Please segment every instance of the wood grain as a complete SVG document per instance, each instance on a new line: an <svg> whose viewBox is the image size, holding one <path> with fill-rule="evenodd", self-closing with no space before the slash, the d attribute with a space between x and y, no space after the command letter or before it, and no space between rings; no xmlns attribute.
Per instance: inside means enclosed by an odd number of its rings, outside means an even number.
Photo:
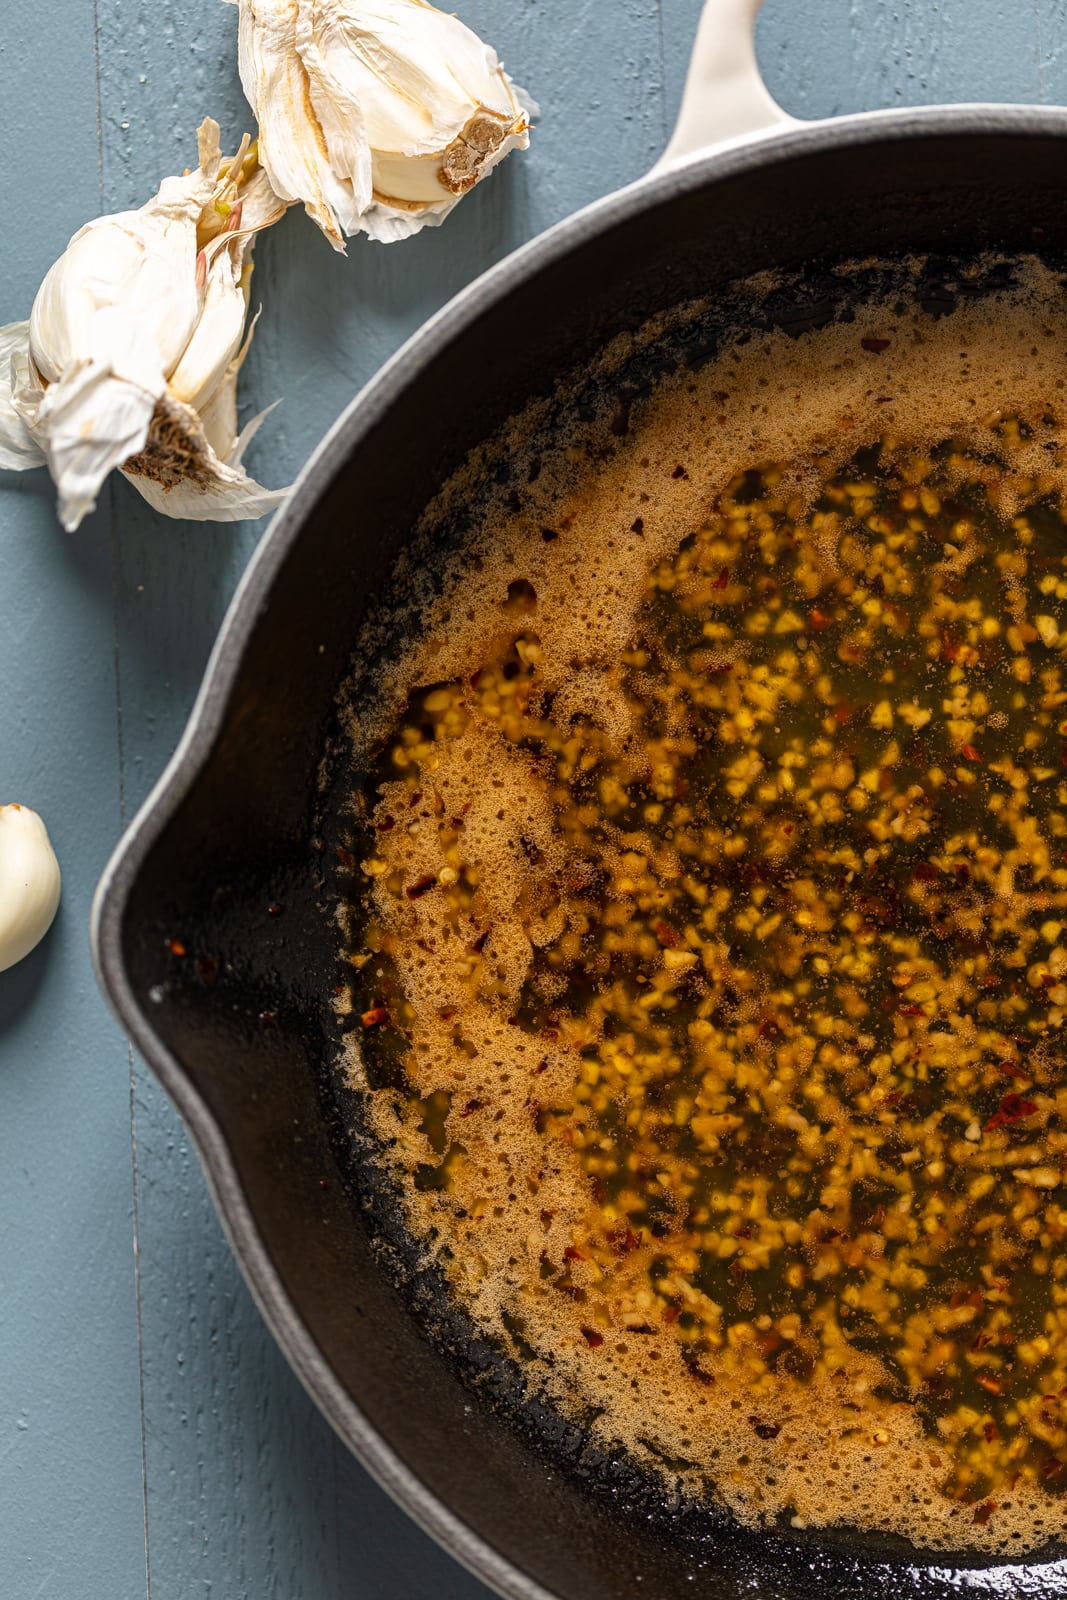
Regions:
<svg viewBox="0 0 1067 1600"><path fill-rule="evenodd" d="M66 870L63 905L47 943L20 967L0 976L0 1591L13 1597L77 1595L91 1573L98 1594L136 1595L144 1586L140 1432L134 1286L130 1242L129 1090L124 1046L93 984L84 936L92 890L118 827L118 809L110 547L106 522L73 543L57 528L50 485L41 473L0 478L0 801L24 800L45 814ZM38 281L75 228L100 207L92 0L64 0L62 29L44 45L36 0L5 0L0 37L0 167L4 174L0 323L27 315Z"/></svg>
<svg viewBox="0 0 1067 1600"><path fill-rule="evenodd" d="M0 1372L0 1569L3 1597L178 1600L476 1600L486 1592L417 1532L337 1443L279 1357L239 1277L178 1118L107 1018L90 974L84 931L93 883L122 825L145 796L181 732L218 624L261 527L187 526L156 517L120 482L73 541L57 532L47 479L0 477L0 792L38 804L52 824L66 869L66 901L55 934L32 961L0 979ZM475 192L444 227L390 250L357 239L341 260L295 211L261 243L253 289L264 308L242 393L246 414L281 396L249 463L268 482L287 481L352 394L423 320L484 267L576 207L639 175L657 157L676 112L700 0L466 0L460 9L543 106L532 150ZM5 0L0 59L0 163L19 192L18 222L4 233L0 321L26 314L36 283L71 231L95 212L134 205L193 157L196 124L210 111L232 144L249 121L234 71L235 10L217 0L51 0L44 29L36 0ZM795 115L818 116L945 99L1059 100L1067 96L1067 0L768 0L757 33L769 88Z"/></svg>

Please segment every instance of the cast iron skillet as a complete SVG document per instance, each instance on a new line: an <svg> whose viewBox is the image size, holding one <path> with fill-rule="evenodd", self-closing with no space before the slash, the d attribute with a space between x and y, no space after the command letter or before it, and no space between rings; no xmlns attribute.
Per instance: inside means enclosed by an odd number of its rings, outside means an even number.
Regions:
<svg viewBox="0 0 1067 1600"><path fill-rule="evenodd" d="M414 1271L382 1198L369 1189L333 1067L339 1038L330 1002L340 974L332 912L345 881L336 868L348 771L334 706L361 623L396 602L389 575L437 487L528 398L551 394L561 373L581 371L610 337L677 303L711 293L713 310L673 333L656 358L666 365L704 359L736 313L730 282L771 266L786 276L760 317L796 329L847 313L850 295L895 292L892 272L845 281L828 270L842 258L927 256L920 292L935 311L983 288L959 268L981 250L1036 250L1057 264L1067 257L1067 112L981 106L874 114L803 126L787 120L762 90L752 53L751 22L760 0L708 0L678 131L663 163L646 179L555 228L475 283L402 350L336 423L268 532L229 612L183 742L105 873L94 914L94 950L102 983L118 1014L186 1119L240 1263L278 1342L338 1433L401 1504L452 1553L503 1594L527 1600L653 1600L957 1594L961 1587L1037 1596L1067 1594L1067 1561L1057 1549L1024 1567L924 1556L891 1541L741 1531L716 1516L669 1503L618 1460L591 1457L579 1432L542 1413L514 1373L461 1325L429 1276ZM462 516L430 532L442 549L463 540Z"/></svg>

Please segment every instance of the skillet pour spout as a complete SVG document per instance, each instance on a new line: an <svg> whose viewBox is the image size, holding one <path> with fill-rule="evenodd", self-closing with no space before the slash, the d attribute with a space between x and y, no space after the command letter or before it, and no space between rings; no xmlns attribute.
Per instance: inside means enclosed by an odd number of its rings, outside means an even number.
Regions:
<svg viewBox="0 0 1067 1600"><path fill-rule="evenodd" d="M101 982L116 1012L186 1119L238 1259L280 1346L340 1436L409 1512L477 1575L514 1600L672 1600L680 1593L723 1600L987 1593L1067 1595L1067 1558L1054 1548L1025 1565L924 1553L893 1542L779 1529L757 1534L665 1496L618 1461L590 1454L578 1430L542 1415L488 1349L452 1320L433 1287L378 1228L335 1067L340 1044L338 896L345 886L343 847L352 777L336 706L356 639L370 614L387 617L394 649L411 623L395 574L439 489L479 448L486 477L509 471L499 443L503 424L529 402L547 400L546 427L580 401L596 357L612 339L693 301L712 307L695 320L671 316L653 358L663 369L702 362L738 327L737 282L773 268L781 277L758 311L763 325L799 331L848 314L855 296L892 292L902 270L947 315L956 297L976 291L964 268L986 252L1037 253L1058 271L1067 263L1067 112L980 106L873 114L810 126L793 125L756 93L747 31L729 70L741 90L725 146L685 159L702 126L691 101L666 161L647 179L579 214L514 255L464 292L403 349L337 421L268 531L231 607L180 748L108 866L94 912L94 950ZM464 512L449 511L423 537L440 557L463 544ZM882 263L866 274L840 275L834 267L852 260Z"/></svg>

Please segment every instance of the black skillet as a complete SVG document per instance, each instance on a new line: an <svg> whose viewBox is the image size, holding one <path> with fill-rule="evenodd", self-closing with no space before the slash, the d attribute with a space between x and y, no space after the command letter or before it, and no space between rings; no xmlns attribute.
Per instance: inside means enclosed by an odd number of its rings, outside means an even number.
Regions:
<svg viewBox="0 0 1067 1600"><path fill-rule="evenodd" d="M1067 111L980 106L869 114L813 125L792 124L766 96L755 66L750 28L759 0L708 0L679 126L666 158L649 177L553 229L472 285L402 350L336 423L268 532L231 608L181 747L111 862L98 894L93 937L100 978L114 1007L187 1121L238 1259L278 1342L337 1432L400 1503L454 1555L503 1594L527 1600L659 1600L958 1594L960 1590L1038 1596L1067 1594L1067 1559L1051 1548L1026 1566L930 1555L846 1535L748 1534L710 1513L671 1503L618 1459L591 1456L580 1433L541 1411L513 1373L452 1314L438 1284L415 1269L385 1201L368 1188L348 1105L333 1069L339 1037L331 1003L340 975L333 911L344 888L345 791L352 778L334 707L360 626L372 615L404 627L403 597L390 575L438 486L528 398L556 394L555 426L604 398L584 371L607 340L664 309L710 293L712 308L681 324L622 379L638 387L662 368L703 361L738 323L731 283L766 267L783 269L782 287L749 318L798 330L848 313L857 296L901 293L906 275L884 267L844 279L830 269L844 259L923 255L926 268L907 288L940 314L998 280L961 271L981 251L1036 251L1057 265L1067 257ZM432 528L428 558L463 541L462 515ZM506 477L516 466L490 448L487 471Z"/></svg>

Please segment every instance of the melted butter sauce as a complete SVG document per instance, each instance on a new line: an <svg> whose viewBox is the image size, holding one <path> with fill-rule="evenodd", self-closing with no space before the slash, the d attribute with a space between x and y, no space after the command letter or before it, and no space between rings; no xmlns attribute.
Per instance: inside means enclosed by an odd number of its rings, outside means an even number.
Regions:
<svg viewBox="0 0 1067 1600"><path fill-rule="evenodd" d="M1067 551L1055 418L996 411L960 437L881 437L854 453L742 462L699 523L644 561L623 648L563 672L541 625L540 579L512 578L460 675L412 686L363 797L368 825L353 988L362 1080L417 1232L445 1240L457 1292L537 1363L553 1399L604 1402L615 1438L751 1519L844 1520L899 1529L920 1542L1029 1549L1061 1524L1058 1496L1067 1483L1067 1101L1062 1042L1067 1009Z"/></svg>

